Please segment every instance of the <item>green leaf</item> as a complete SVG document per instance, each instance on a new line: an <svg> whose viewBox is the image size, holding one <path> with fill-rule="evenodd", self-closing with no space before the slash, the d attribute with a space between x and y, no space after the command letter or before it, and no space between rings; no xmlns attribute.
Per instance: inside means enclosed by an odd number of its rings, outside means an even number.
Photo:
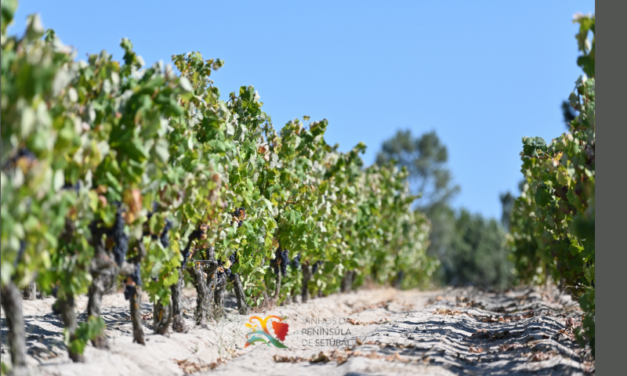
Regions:
<svg viewBox="0 0 627 376"><path fill-rule="evenodd" d="M547 188L543 186L539 186L541 187L538 187L535 196L535 200L537 204L541 207L545 207L546 206L551 202L553 197L549 192Z"/></svg>

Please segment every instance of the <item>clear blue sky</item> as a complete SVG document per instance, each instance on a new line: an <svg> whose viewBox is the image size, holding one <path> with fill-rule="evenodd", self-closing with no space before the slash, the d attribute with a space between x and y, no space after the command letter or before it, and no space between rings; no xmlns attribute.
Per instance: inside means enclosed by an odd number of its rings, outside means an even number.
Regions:
<svg viewBox="0 0 627 376"><path fill-rule="evenodd" d="M205 58L222 58L226 65L213 77L224 96L244 85L253 85L259 92L265 110L278 128L291 119L308 115L314 120L325 118L330 122L327 139L330 144L339 143L345 151L362 140L369 146L364 158L368 165L373 162L382 142L400 129L411 129L414 134L435 130L449 150L449 166L462 191L452 204L492 217L501 218L499 194L508 190L516 193L521 176L519 155L522 136L540 136L549 141L564 132L560 103L570 94L581 71L576 64L577 51L575 37L577 26L571 23L574 12L594 13L595 1L310 1L130 1L20 1L12 32L22 32L27 14L40 13L45 27L54 29L63 42L76 48L80 59L104 49L121 59L120 38L129 38L148 65L161 59L168 63L172 54L200 51Z"/></svg>

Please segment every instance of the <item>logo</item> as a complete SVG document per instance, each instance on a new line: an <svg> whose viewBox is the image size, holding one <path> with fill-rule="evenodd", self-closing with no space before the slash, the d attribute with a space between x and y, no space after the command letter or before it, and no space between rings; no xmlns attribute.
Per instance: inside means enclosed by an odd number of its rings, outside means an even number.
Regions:
<svg viewBox="0 0 627 376"><path fill-rule="evenodd" d="M271 315L262 319L258 316L254 316L249 319L249 323L244 324L252 330L246 335L247 339L245 346L246 347L255 343L258 342L266 343L268 346L272 345L278 348L289 348L282 343L288 333L289 325L283 321L280 317ZM270 319L271 321L272 329L278 340L271 335L267 326Z"/></svg>

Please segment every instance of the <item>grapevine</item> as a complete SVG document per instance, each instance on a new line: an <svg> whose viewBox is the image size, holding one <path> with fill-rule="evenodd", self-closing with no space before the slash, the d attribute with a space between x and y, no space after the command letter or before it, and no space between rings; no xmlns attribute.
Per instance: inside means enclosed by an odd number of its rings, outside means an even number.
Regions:
<svg viewBox="0 0 627 376"><path fill-rule="evenodd" d="M23 38L7 35L6 28L12 17L9 6L2 16L2 302L15 324L8 328L12 336L24 336L22 311L14 298L18 291L34 281L56 296L55 308L68 332L68 350L73 361L84 361L83 352L89 342L102 349L109 349L100 304L104 292L117 281L124 283L124 297L129 301L134 341L146 346L141 317L141 295L145 291L153 305L154 331L161 334L187 331L182 318L182 292L186 282L198 289L194 323L202 328L225 316L224 294L231 289L237 297L239 314L247 314L250 307L270 306L316 294L329 294L359 287L368 277L382 284L391 284L404 272L403 287L413 287L429 279L435 264L425 253L429 227L423 215L410 210L415 197L407 194L407 173L392 166L365 167L361 158L366 146L360 143L346 154L327 144L325 134L330 122L293 119L277 131L265 111L258 92L248 85L222 99L210 76L225 64L219 59L205 59L197 52L171 56L174 67L158 63L146 68L129 40L122 39L123 59L118 63L106 51L79 62L52 30L43 31L34 15ZM89 295L88 319L81 323L76 316L75 298L83 293ZM17 341L11 350L13 366L25 367L25 349ZM25 85L15 78L36 71L45 73L28 77Z"/></svg>
<svg viewBox="0 0 627 376"><path fill-rule="evenodd" d="M511 232L508 243L513 253L517 273L522 281L540 283L553 279L578 302L585 313L579 339L580 343L589 342L593 358L595 354L595 254L594 239L595 217L595 76L595 16L582 16L575 19L580 28L577 39L581 55L577 61L587 76L580 76L569 98L570 106L579 113L569 124L570 130L547 144L541 137L524 137L521 158L525 182L521 195L515 202L511 220ZM589 31L593 36L591 44L587 37Z"/></svg>

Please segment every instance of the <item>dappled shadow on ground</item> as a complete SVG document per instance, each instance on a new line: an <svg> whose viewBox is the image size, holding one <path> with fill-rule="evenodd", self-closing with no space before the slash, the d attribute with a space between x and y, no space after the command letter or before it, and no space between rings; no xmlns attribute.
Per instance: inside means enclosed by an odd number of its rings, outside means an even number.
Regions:
<svg viewBox="0 0 627 376"><path fill-rule="evenodd" d="M67 354L67 348L64 342L64 326L59 316L53 313L50 306L48 312L31 314L25 314L24 318L26 337L26 349L30 359L29 363L45 367L63 363L71 363ZM103 302L101 316L106 324L105 335L114 342L117 338L132 337L132 324L130 318L130 308L127 301L116 301L115 306L111 306ZM147 301L145 295L141 305L144 333L148 337L153 334L152 316L153 304ZM183 301L183 315L188 327L194 328L193 314L196 303L195 296L184 296ZM8 330L4 316L1 320L1 332L3 361L8 355ZM225 297L225 309L230 315L237 310L237 304L235 297L228 293ZM77 319L79 323L87 320L86 306L81 306L77 311ZM38 300L41 306L45 306L44 302Z"/></svg>
<svg viewBox="0 0 627 376"><path fill-rule="evenodd" d="M210 329L196 328L192 317L196 301L194 294L187 294L183 300L183 316L190 329L188 334L175 334L171 337L155 336L152 329L152 304L144 301L142 305L144 330L148 346L133 345L128 303L120 299L103 309L102 316L107 325L106 334L113 344L110 352L91 352L92 359L84 365L71 365L63 339L63 326L58 317L50 312L25 316L28 356L43 370L78 375L90 367L89 362L99 361L103 364L126 364L124 375L166 375L183 360L205 364L220 359L227 360L211 371L201 371L196 375L243 375L253 373L260 375L463 375L586 375L595 373L587 350L579 348L574 339L573 330L580 324L582 315L577 303L553 290L525 289L502 292L492 292L458 288L436 293L413 291L387 295L365 292L337 295L329 298L315 299L308 303L274 308L266 313L290 317L290 349L277 349L266 346L253 346L243 350L234 343L244 342L244 323L248 318L237 314L235 297L229 294L224 298L228 319L210 323ZM343 329L350 328L351 347L322 347L300 346L303 339L311 339L300 330L310 326L299 322L308 317L344 317L354 320L344 324ZM139 361L159 350L159 356L138 366L131 362ZM6 351L7 328L2 318L2 349ZM82 307L78 315L79 321L84 321L86 316ZM125 356L129 351L136 355Z"/></svg>
<svg viewBox="0 0 627 376"><path fill-rule="evenodd" d="M508 375L565 375L586 374L593 369L585 349L581 349L574 340L573 327L580 324L582 314L575 303L567 297L531 289L512 291L505 293L491 293L470 289L455 289L429 301L425 309L408 313L390 325L384 325L363 340L363 344L351 351L369 354L379 354L394 361L443 367L453 374Z"/></svg>

